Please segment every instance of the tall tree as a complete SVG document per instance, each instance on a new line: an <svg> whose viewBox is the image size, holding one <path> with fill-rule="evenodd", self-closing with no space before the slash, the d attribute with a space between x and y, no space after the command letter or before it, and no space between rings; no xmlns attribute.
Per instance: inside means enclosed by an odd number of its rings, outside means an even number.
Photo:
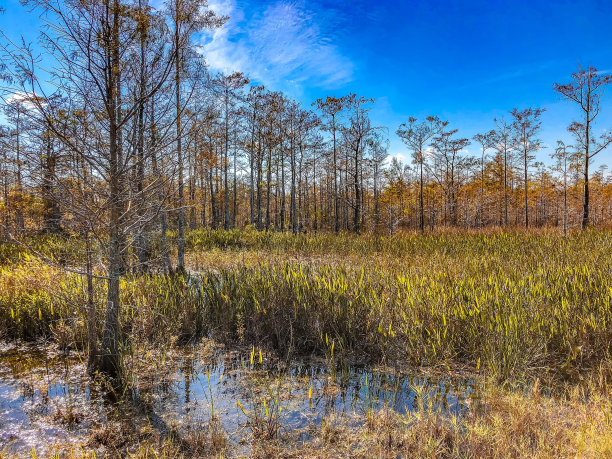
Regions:
<svg viewBox="0 0 612 459"><path fill-rule="evenodd" d="M3 195L2 196L2 211L4 215L3 230L6 236L8 236L10 229L9 196L10 184L10 173L8 153L10 149L10 144L8 140L10 136L8 127L0 125L0 151L2 155L0 159L0 176L2 180Z"/></svg>
<svg viewBox="0 0 612 459"><path fill-rule="evenodd" d="M571 155L568 151L568 148L563 141L557 141L557 147L555 152L550 156L557 161L555 167L562 173L563 181L563 230L564 234L567 234L568 225L567 192L567 187L568 163L571 159Z"/></svg>
<svg viewBox="0 0 612 459"><path fill-rule="evenodd" d="M15 168L15 179L16 183L15 190L15 196L13 200L13 205L15 208L15 214L16 226L19 231L24 231L25 225L23 211L23 199L24 195L23 176L24 155L23 142L24 133L26 122L25 118L27 111L24 102L25 95L17 94L10 98L5 105L5 114L13 128L10 134L13 141L11 145L15 153L13 161Z"/></svg>
<svg viewBox="0 0 612 459"><path fill-rule="evenodd" d="M371 125L371 122L368 116L369 108L365 105L374 103L374 99L369 99L362 97L351 97L350 102L351 114L348 126L342 130L347 149L352 153L353 182L354 194L353 231L359 234L361 225L362 211L362 190L360 178L362 162L367 140L377 129ZM349 169L348 160L345 168Z"/></svg>
<svg viewBox="0 0 612 459"><path fill-rule="evenodd" d="M452 226L458 225L458 190L460 169L466 165L466 158L460 155L464 149L470 144L469 140L465 138L453 138L459 131L455 129L453 130L440 132L433 140L432 146L433 150L434 165L430 170L438 183L444 191L446 198L448 212Z"/></svg>
<svg viewBox="0 0 612 459"><path fill-rule="evenodd" d="M224 158L223 163L224 179L224 229L229 229L231 225L229 197L229 182L228 178L229 160L230 130L230 120L232 109L233 100L238 96L237 91L249 83L249 79L245 77L243 73L236 72L229 75L222 75L215 80L216 84L219 86L223 102L224 110Z"/></svg>
<svg viewBox="0 0 612 459"><path fill-rule="evenodd" d="M568 128L575 136L582 151L584 167L583 172L584 188L583 203L582 230L589 225L589 204L590 200L589 189L589 166L592 159L612 143L612 132L605 132L597 140L593 134L593 125L600 111L600 101L606 86L612 82L612 75L606 75L599 73L595 67L589 67L588 69L572 74L570 83L566 84L555 83L552 88L563 96L562 97L577 104L582 112L582 120L573 122Z"/></svg>
<svg viewBox="0 0 612 459"><path fill-rule="evenodd" d="M480 173L480 204L478 220L479 226L484 225L484 212L485 182L485 171L486 151L495 146L495 131L492 130L483 134L476 134L473 138L474 141L480 144L481 150Z"/></svg>
<svg viewBox="0 0 612 459"><path fill-rule="evenodd" d="M375 135L370 138L368 142L371 153L373 188L374 212L373 211L374 227L376 229L380 222L380 203L381 173L383 169L383 164L388 156L388 140L386 141L379 135Z"/></svg>
<svg viewBox="0 0 612 459"><path fill-rule="evenodd" d="M325 128L332 134L332 145L333 161L332 165L333 171L333 192L334 214L334 229L336 233L340 231L340 199L338 191L338 166L337 143L337 133L339 129L338 119L341 115L342 111L346 108L351 97L350 95L338 98L329 96L325 99L317 99L313 105L317 107L322 113L325 120Z"/></svg>
<svg viewBox="0 0 612 459"><path fill-rule="evenodd" d="M528 186L529 188L528 175L528 168L534 157L534 153L542 148L542 141L536 137L540 130L541 126L541 122L540 117L545 110L540 108L529 108L521 110L515 108L511 112L513 119L514 138L522 157L524 177L523 179L524 189L524 207L525 227L529 228Z"/></svg>
<svg viewBox="0 0 612 459"><path fill-rule="evenodd" d="M419 164L419 227L421 232L424 233L424 211L423 188L423 169L425 161L425 155L426 149L433 138L439 134L448 123L434 116L430 116L418 124L416 118L410 117L408 123L401 124L396 133L408 147L411 150L414 163Z"/></svg>
<svg viewBox="0 0 612 459"><path fill-rule="evenodd" d="M173 40L175 49L174 60L175 93L176 115L175 123L176 129L176 149L178 176L178 204L179 208L178 225L178 257L177 270L184 271L185 241L185 212L184 189L184 161L182 147L182 138L183 134L182 119L184 106L181 100L182 80L182 75L185 67L184 62L186 57L193 54L193 49L192 37L194 33L205 28L216 28L222 26L227 18L217 15L211 10L207 8L208 0L170 0L170 13L174 28Z"/></svg>
<svg viewBox="0 0 612 459"><path fill-rule="evenodd" d="M154 13L145 5L123 0L90 0L83 2L57 2L50 0L30 0L29 4L40 9L55 26L43 31L43 43L53 64L49 69L40 69L30 48L4 48L14 70L16 89L25 94L37 117L70 154L76 164L69 171L82 186L82 193L73 187L68 190L72 194L65 204L71 206L70 213L83 220L84 233L99 235L98 242L106 251L107 304L99 358L95 367L117 380L122 379L119 344L120 278L125 272L128 247L127 239L134 228L154 218L152 206L143 206L142 193L154 196L162 181L157 178L136 194L130 189L129 180L137 175L138 164L137 129L139 114L168 81L177 52L175 40L168 40L162 22L153 20ZM148 47L149 57L143 65L138 53L131 52L144 24L159 27L159 40ZM44 82L49 76L57 82L58 93L50 96L45 91L49 88ZM64 91L70 94L62 104L47 103ZM138 83L143 70L146 75L143 89Z"/></svg>
<svg viewBox="0 0 612 459"><path fill-rule="evenodd" d="M493 139L494 147L503 159L503 185L504 207L504 226L508 226L508 178L510 157L513 147L512 124L507 122L503 117L499 118L495 118L494 121L497 127L494 131L495 135Z"/></svg>

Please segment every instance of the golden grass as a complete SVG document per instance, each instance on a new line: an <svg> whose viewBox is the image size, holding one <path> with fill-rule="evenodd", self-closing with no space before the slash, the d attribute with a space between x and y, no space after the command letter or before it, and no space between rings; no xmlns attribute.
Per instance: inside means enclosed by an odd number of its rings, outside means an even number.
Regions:
<svg viewBox="0 0 612 459"><path fill-rule="evenodd" d="M163 440L145 429L141 429L138 442L124 449L121 456L139 458L225 457L245 455L249 457L297 457L323 458L346 457L368 458L373 457L458 458L599 458L612 457L612 407L607 397L593 396L586 401L577 394L564 399L543 397L538 393L521 393L504 391L490 385L481 395L482 408L462 417L454 417L435 412L425 407L406 415L380 411L360 427L350 426L329 415L321 425L312 426L309 432L311 439L303 444L289 433L272 440L255 440L245 454L228 443L218 425L210 425L178 440L170 438ZM96 455L89 445L80 446L58 445L52 454L44 457L76 459L81 458L117 457L119 450ZM2 459L10 456L0 453Z"/></svg>
<svg viewBox="0 0 612 459"><path fill-rule="evenodd" d="M609 397L612 380L612 232L592 230L564 237L552 231L447 233L428 235L405 234L392 237L339 235L298 236L249 232L201 232L190 235L189 268L198 272L191 277L125 276L121 283L122 305L121 326L132 355L123 355L127 370L139 373L138 350L156 348L164 355L183 340L211 333L227 342L237 342L275 352L280 356L314 353L326 358L332 367L338 359L355 359L378 363L393 362L438 372L458 368L490 378L482 397L482 411L475 406L465 418L454 418L423 408L406 417L387 412L368 413L362 427L354 428L333 417L311 429L312 440L304 446L289 437L254 441L250 454L259 457L599 457L612 457L612 416ZM0 266L0 334L13 339L53 338L61 346L71 342L80 348L85 334L85 283L80 277L24 259ZM164 440L145 434L127 449L137 457L191 457L232 453L221 432L208 429L192 439ZM94 282L99 319L103 317L105 287L102 281ZM544 398L538 389L524 392L524 388L539 383L554 394ZM82 457L83 451L64 451L61 457Z"/></svg>

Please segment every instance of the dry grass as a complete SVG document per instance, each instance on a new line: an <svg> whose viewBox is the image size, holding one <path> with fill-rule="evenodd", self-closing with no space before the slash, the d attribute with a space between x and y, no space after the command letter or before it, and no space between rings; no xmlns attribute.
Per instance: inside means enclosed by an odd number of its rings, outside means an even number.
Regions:
<svg viewBox="0 0 612 459"><path fill-rule="evenodd" d="M551 458L570 457L593 458L612 457L612 431L610 402L604 397L597 396L587 402L574 399L566 400L505 392L491 388L483 397L484 408L461 418L451 417L425 409L405 416L382 412L378 413L371 424L365 423L358 429L343 424L332 418L326 419L322 425L311 432L314 437L311 442L294 446L266 443L255 445L253 457L315 457L322 458L345 457L363 457L474 458Z"/></svg>
<svg viewBox="0 0 612 459"><path fill-rule="evenodd" d="M541 372L547 384L579 380L583 372L591 373L608 361L612 317L610 280L612 239L606 231L590 231L565 237L552 233L484 233L417 236L408 234L393 238L320 235L311 237L271 234L206 232L191 245L214 248L190 253L201 273L191 278L152 276L126 276L121 280L122 308L121 320L126 342L139 347L143 341L170 348L174 336L182 342L213 332L226 339L275 349L280 355L315 352L327 356L335 342L337 356L344 354L372 362L395 360L417 365L441 366L466 365L495 374L500 380L521 379L528 381ZM28 339L51 335L65 348L72 342L79 348L85 340L85 284L82 278L31 262L1 267L4 284L0 286L0 328L8 337ZM104 317L104 282L94 282L100 321Z"/></svg>
<svg viewBox="0 0 612 459"><path fill-rule="evenodd" d="M136 442L124 449L116 443L121 436L115 427L92 432L92 443L82 447L58 445L49 458L93 458L127 456L137 458L172 458L246 456L250 457L323 458L346 457L368 458L372 457L459 458L556 458L564 457L595 458L612 457L612 407L607 397L593 396L586 402L578 393L564 399L543 397L538 393L523 394L505 391L489 386L482 395L482 408L462 417L454 417L435 412L425 407L405 416L383 411L376 413L371 422L366 422L360 427L349 426L333 416L326 417L321 424L310 428L311 441L301 443L290 433L273 440L256 439L246 453L229 444L219 425L210 424L183 436L180 440L172 438L161 439L145 428L140 429ZM107 445L106 452L96 454L92 447L103 439L103 434L114 440ZM8 455L0 453L0 458L9 459Z"/></svg>
<svg viewBox="0 0 612 459"><path fill-rule="evenodd" d="M590 231L565 237L546 231L538 232L402 235L392 238L344 236L300 236L231 232L207 232L191 235L188 261L193 271L202 271L192 278L152 276L125 276L121 284L123 306L121 320L125 344L124 365L144 386L172 368L173 353L182 340L211 332L227 341L276 351L279 356L314 353L334 364L340 358L358 358L375 363L395 361L436 371L452 368L490 377L478 405L461 419L422 408L404 417L389 411L365 414L361 428L331 416L309 430L311 441L300 443L293 432L248 437L252 457L612 457L611 364L612 239L610 231ZM0 333L16 339L51 338L62 348L83 345L85 292L83 279L30 261L0 266ZM94 426L88 448L59 447L56 457L94 457L92 449L103 447L107 458L129 453L136 457L201 457L240 454L213 418L210 423L181 436L161 435L145 422L137 426ZM95 290L100 319L103 315L105 285L97 280ZM541 396L539 380L554 396ZM535 389L523 390L537 380ZM67 423L73 414L65 413Z"/></svg>

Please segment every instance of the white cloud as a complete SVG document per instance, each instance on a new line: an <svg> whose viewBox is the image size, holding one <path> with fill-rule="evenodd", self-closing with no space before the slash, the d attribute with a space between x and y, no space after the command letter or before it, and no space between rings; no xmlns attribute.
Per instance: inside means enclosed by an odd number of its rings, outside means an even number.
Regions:
<svg viewBox="0 0 612 459"><path fill-rule="evenodd" d="M383 162L384 166L388 167L393 161L393 159L395 159L404 164L408 164L409 160L408 156L404 153L398 152L393 152L388 155Z"/></svg>
<svg viewBox="0 0 612 459"><path fill-rule="evenodd" d="M224 72L241 71L253 79L275 89L284 89L306 85L333 88L353 80L353 66L350 60L341 54L331 37L324 34L313 13L294 2L278 1L247 16L244 11L256 9L257 1L243 9L237 5L236 0L211 0L208 5L217 13L230 16L228 23L222 28L209 32L204 32L201 37L202 50L210 67Z"/></svg>
<svg viewBox="0 0 612 459"><path fill-rule="evenodd" d="M32 109L37 106L32 102L33 97L37 97L35 93L31 93L15 92L6 98L2 98L7 106L13 103L20 103L27 109Z"/></svg>

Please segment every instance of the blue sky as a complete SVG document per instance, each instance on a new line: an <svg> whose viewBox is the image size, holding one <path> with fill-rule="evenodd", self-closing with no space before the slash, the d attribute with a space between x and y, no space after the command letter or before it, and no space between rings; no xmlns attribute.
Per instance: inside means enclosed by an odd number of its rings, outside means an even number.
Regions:
<svg viewBox="0 0 612 459"><path fill-rule="evenodd" d="M377 99L371 115L376 125L388 126L392 155L406 156L405 148L395 135L395 129L410 116L438 115L449 120L465 138L493 128L493 118L503 115L514 107L539 106L548 109L543 118L542 140L552 148L538 153L538 159L546 160L558 138L572 143L565 127L578 115L576 109L552 92L552 82L567 82L571 73L588 64L612 73L612 35L609 30L612 18L612 2L605 0L542 1L474 0L410 0L406 1L336 0L209 0L210 7L231 17L223 29L201 34L198 38L210 67L216 70L245 72L255 81L275 90L282 90L309 106L316 98L352 92ZM0 0L7 12L0 16L0 28L10 36L24 35L34 41L38 21L14 0ZM612 91L611 87L603 100L598 129L612 128ZM597 162L612 165L612 151L601 152Z"/></svg>

